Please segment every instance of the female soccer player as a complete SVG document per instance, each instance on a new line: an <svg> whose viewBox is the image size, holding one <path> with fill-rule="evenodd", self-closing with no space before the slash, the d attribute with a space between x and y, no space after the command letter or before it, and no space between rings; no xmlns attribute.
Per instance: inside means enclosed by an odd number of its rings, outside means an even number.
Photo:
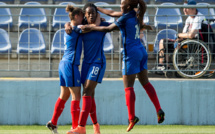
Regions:
<svg viewBox="0 0 215 134"><path fill-rule="evenodd" d="M94 31L83 34L84 50L84 57L82 66L81 77L81 82L83 85L83 94L82 98L83 102L82 104L82 108L79 120L79 125L77 128L67 132L67 134L86 134L86 129L85 127L89 113L90 113L91 118L94 125L94 134L100 134L100 130L96 115L96 104L94 98L95 89L98 83L101 83L105 72L106 65L106 61L104 53L103 48L104 39L106 32L103 32ZM84 13L88 24L95 24L96 22L97 14L98 16L97 8L94 4L90 3L87 3L84 7ZM109 23L104 22L100 22L100 26L109 26Z"/></svg>
<svg viewBox="0 0 215 134"><path fill-rule="evenodd" d="M163 123L165 114L161 108L156 92L154 88L151 84L148 79L147 70L147 60L148 56L146 51L142 44L140 43L139 34L141 28L144 28L144 25L142 23L143 17L146 10L146 6L143 0L121 0L121 10L123 14L123 16L118 19L118 21L113 24L107 27L102 26L104 27L84 26L83 25L82 30L92 30L108 32L115 30L120 29L122 35L123 41L123 48L124 46L123 55L123 61L122 65L123 67L122 69L125 92L126 103L128 110L129 125L127 129L128 133L139 120L139 118L135 116L135 94L133 86L135 81L136 76L138 77L139 81L142 85L145 90L153 103L156 109L157 114L158 118L158 123ZM139 3L139 7L137 11L138 12L134 11L134 8L138 8L137 7ZM121 15L118 12L117 15Z"/></svg>
<svg viewBox="0 0 215 134"><path fill-rule="evenodd" d="M82 23L84 15L82 9L78 8L74 8L73 6L69 5L66 7L66 11L69 12L69 16L71 20L71 23L70 23L73 28L73 30L71 34L64 34L64 40L65 48L64 55L62 59L59 64L59 76L60 80L61 92L59 97L55 105L54 112L51 121L48 122L46 126L51 130L53 134L57 134L57 121L63 110L66 102L70 96L70 92L72 96L71 106L72 126L73 129L77 127L78 125L79 116L80 110L79 104L81 96L80 92L81 88L81 84L80 73L78 67L80 64L80 59L82 48L82 36L78 31L74 30L77 29L77 25L79 25Z"/></svg>

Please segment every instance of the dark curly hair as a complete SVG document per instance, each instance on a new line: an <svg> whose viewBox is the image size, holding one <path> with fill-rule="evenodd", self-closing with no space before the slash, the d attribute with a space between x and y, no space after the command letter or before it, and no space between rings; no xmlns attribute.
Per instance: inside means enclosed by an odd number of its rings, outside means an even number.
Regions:
<svg viewBox="0 0 215 134"><path fill-rule="evenodd" d="M98 6L96 6L92 3L89 3L85 4L85 5L83 9L84 15L85 13L87 8L90 7L94 8L96 11L97 12L98 12L97 7Z"/></svg>

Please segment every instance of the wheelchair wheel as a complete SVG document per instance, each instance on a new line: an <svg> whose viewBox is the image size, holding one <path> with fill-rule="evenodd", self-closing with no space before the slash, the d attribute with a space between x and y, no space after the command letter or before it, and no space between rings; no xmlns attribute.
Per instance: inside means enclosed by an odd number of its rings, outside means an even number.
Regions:
<svg viewBox="0 0 215 134"><path fill-rule="evenodd" d="M177 48L175 50L173 54L173 65L178 74L183 77L188 78L196 78L200 77L205 74L208 69L209 69L211 62L211 55L209 50L205 43L201 41L193 40L188 39L181 42L180 46Z"/></svg>

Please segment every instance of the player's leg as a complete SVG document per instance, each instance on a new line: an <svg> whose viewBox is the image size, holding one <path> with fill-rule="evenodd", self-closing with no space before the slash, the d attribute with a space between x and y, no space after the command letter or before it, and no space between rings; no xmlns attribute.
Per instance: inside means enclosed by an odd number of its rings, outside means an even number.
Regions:
<svg viewBox="0 0 215 134"><path fill-rule="evenodd" d="M99 124L97 120L96 106L95 97L94 99L95 93L95 89L98 83L94 81L88 80L87 80L84 86L85 89L89 88L89 86L93 85L95 86L91 88L94 89L90 91L92 91L91 95L92 99L92 103L91 108L89 114L91 118L93 125L94 130L94 134L100 134L100 128Z"/></svg>
<svg viewBox="0 0 215 134"><path fill-rule="evenodd" d="M97 82L97 83L101 83L105 72L106 67L106 63L101 64L97 64L95 63L91 66L93 66L92 73L91 72L92 77L90 79ZM94 133L95 134L100 134L100 127L98 122L97 119L96 104L94 96L95 96L95 89L92 94L92 106L90 112L90 116L93 123Z"/></svg>
<svg viewBox="0 0 215 134"><path fill-rule="evenodd" d="M59 64L59 75L60 81L61 91L60 95L55 104L53 115L51 121L50 121L46 124L46 128L47 127L51 130L53 134L57 134L58 133L57 130L57 123L58 119L60 116L64 108L66 102L70 96L70 93L69 88L66 87L66 83L64 77L65 72L64 74L65 69L64 71L65 66L64 62L61 61Z"/></svg>
<svg viewBox="0 0 215 134"><path fill-rule="evenodd" d="M71 110L72 124L72 128L75 129L78 125L80 110L80 105L79 107L81 95L81 82L80 73L78 67L79 66L74 65L70 65L69 69L71 73L67 73L66 82L67 87L69 87L72 97L71 106Z"/></svg>
<svg viewBox="0 0 215 134"><path fill-rule="evenodd" d="M82 109L80 115L78 128L77 126L76 128L72 130L67 132L67 134L72 134L76 133L81 134L86 134L86 128L85 128L88 116L90 112L92 105L92 93L93 93L95 88L97 84L97 82L89 80L86 80L83 87L84 89L83 88L82 104Z"/></svg>
<svg viewBox="0 0 215 134"><path fill-rule="evenodd" d="M57 125L58 119L63 111L65 106L66 101L67 101L70 96L70 93L69 88L65 87L66 86L61 86L61 91L60 95L55 104L53 115L51 121L50 121L45 125L53 132L51 133L55 134L59 133L57 131Z"/></svg>
<svg viewBox="0 0 215 134"><path fill-rule="evenodd" d="M135 116L135 101L136 99L134 90L133 86L135 81L136 75L137 74L132 74L130 75L123 75L123 80L125 91L126 107L127 105L128 114L129 126L128 124L127 132L129 132L139 120L138 117Z"/></svg>
<svg viewBox="0 0 215 134"><path fill-rule="evenodd" d="M81 87L69 87L72 97L71 106L71 110L72 124L72 128L75 129L78 125L79 118L80 112L80 104L81 92L80 94L81 90Z"/></svg>
<svg viewBox="0 0 215 134"><path fill-rule="evenodd" d="M69 134L78 132L79 133L85 133L86 131L85 127L88 116L91 111L92 111L96 112L91 115L91 117L93 122L97 129L98 128L99 130L99 126L97 122L96 111L96 107L94 99L93 101L94 95L94 94L97 83L100 83L103 77L105 68L105 63L104 65L98 64L91 64L83 63L82 68L82 78L81 82L84 83L83 87L84 87L83 91L82 102L82 110L80 116L79 122L79 126L75 129L68 132L67 133ZM98 134L100 134L100 131L99 131L95 133Z"/></svg>
<svg viewBox="0 0 215 134"><path fill-rule="evenodd" d="M97 120L96 106L95 97L94 99L95 93L95 89L94 92L92 94L92 106L90 111L90 115L93 125L94 130L94 134L100 134L100 128L99 124Z"/></svg>
<svg viewBox="0 0 215 134"><path fill-rule="evenodd" d="M135 115L135 94L133 86L134 84L137 73L140 72L140 62L142 58L141 57L143 56L143 52L142 52L141 48L139 48L137 49L132 50L128 53L130 53L130 55L128 55L123 58L123 64L122 62L123 69L122 67L123 80L125 91L125 95L126 103L128 111L129 127L128 125L127 131L130 131L133 127L139 120ZM146 58L147 58L147 53L145 54ZM145 50L143 46L142 49L144 49Z"/></svg>
<svg viewBox="0 0 215 134"><path fill-rule="evenodd" d="M57 124L58 119L63 111L63 110L65 106L66 101L67 101L70 96L70 92L68 87L62 86L61 87L61 92L59 97L55 105L53 116L51 120L54 125L58 125Z"/></svg>
<svg viewBox="0 0 215 134"><path fill-rule="evenodd" d="M154 88L150 82L149 83L148 77L148 73L146 69L144 69L144 70L138 73L138 75L137 75L140 82L143 87L151 100L154 105L155 106L158 117L158 123L162 123L164 121L164 117L165 115L162 109L161 108L157 95L157 94Z"/></svg>

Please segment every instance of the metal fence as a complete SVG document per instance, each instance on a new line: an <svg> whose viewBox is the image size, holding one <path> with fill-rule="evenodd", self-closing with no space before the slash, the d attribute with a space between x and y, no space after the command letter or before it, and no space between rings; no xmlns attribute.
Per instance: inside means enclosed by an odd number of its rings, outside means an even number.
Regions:
<svg viewBox="0 0 215 134"><path fill-rule="evenodd" d="M9 48L8 51L0 54L0 76L18 76L22 77L22 73L25 72L34 74L40 72L42 77L54 77L58 75L58 64L62 57L63 53L61 50L57 53L52 53L52 48L53 38L58 29L64 28L60 24L59 27L53 27L53 19L54 13L56 8L65 8L66 5L19 5L12 4L14 5L1 5L0 9L6 8L10 8L11 12L11 16L13 20L11 25L8 23L6 27L3 28L9 36L8 44L11 43L11 52ZM148 68L149 72L156 72L152 68L158 65L158 61L157 57L159 50L157 45L159 44L157 38L157 34L161 32L164 29L174 29L177 33L181 33L187 16L183 15L183 9L184 7L188 8L193 7L201 9L206 8L208 11L208 15L204 15L208 18L215 18L213 8L214 10L215 5L198 5L194 6L180 5L148 5L146 17L147 24L151 25L154 29L151 31L141 31L141 40L146 48L149 56L148 63ZM45 15L40 17L46 17L46 27L41 24L36 27L42 34L45 44L45 52L40 51L38 52L29 51L26 53L19 53L18 50L19 39L24 30L31 28L36 26L32 23L28 23L26 28L20 27L20 19L19 19L22 8L43 8L45 11ZM110 33L113 41L114 47L115 48L105 54L107 59L107 65L106 70L109 74L105 77L118 77L120 76L122 56L121 53L122 48L120 32L116 31ZM172 16L167 14L163 15L156 15L158 7L160 9L172 9L177 8L181 15L174 15ZM155 22L155 17L165 17L167 22L165 26L160 28ZM181 23L179 20L175 27L171 27L172 22L168 21L175 17L181 17ZM113 4L111 5L99 6L102 7L111 8L118 11L120 10L120 5ZM169 72L173 72L180 71L173 67L172 61L167 63L163 63L172 66L168 71ZM210 63L210 67L203 71L213 71L213 62ZM191 71L195 71L197 73L203 69L198 67L199 71L195 69ZM74 5L78 7L83 7L83 5ZM30 20L30 16L25 15L22 17L28 17ZM28 44L32 43L29 38ZM207 49L209 50L211 49L207 45ZM168 70L164 70L160 72L166 72ZM1 18L6 15L0 15ZM215 23L211 22L211 26ZM1 44L4 42L0 40ZM168 35L168 32L164 34ZM40 44L43 45L39 40ZM188 71L190 70L185 70L185 72ZM207 44L213 42L208 42ZM201 59L201 55L199 55Z"/></svg>

